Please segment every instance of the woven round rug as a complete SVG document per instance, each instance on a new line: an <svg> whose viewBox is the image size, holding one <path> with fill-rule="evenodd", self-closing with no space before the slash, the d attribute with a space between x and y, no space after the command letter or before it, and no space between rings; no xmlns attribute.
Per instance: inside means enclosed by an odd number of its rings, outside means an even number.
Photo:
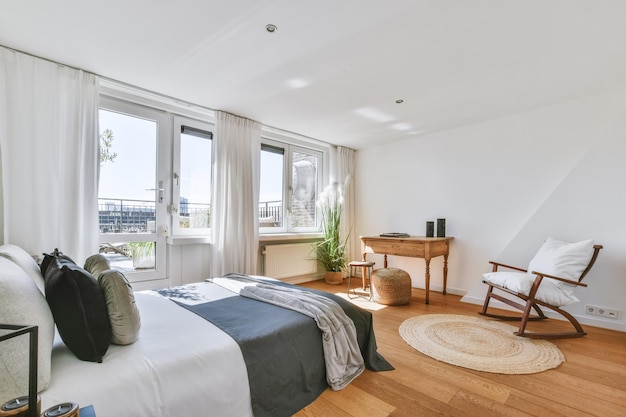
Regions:
<svg viewBox="0 0 626 417"><path fill-rule="evenodd" d="M401 337L411 346L420 352L443 362L470 369L487 372L505 374L527 374L540 372L558 367L565 360L562 352L552 343L545 340L524 338L512 334L517 328L501 322L469 316L446 314L429 314L411 318L403 322L399 329Z"/></svg>

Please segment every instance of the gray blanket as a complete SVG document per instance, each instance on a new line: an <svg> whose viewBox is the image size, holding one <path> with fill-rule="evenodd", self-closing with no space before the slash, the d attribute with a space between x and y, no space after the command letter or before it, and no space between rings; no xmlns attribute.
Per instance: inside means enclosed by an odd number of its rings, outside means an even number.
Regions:
<svg viewBox="0 0 626 417"><path fill-rule="evenodd" d="M327 382L332 390L341 390L362 373L365 368L363 358L357 340L356 328L353 322L336 302L320 295L298 289L275 284L267 280L258 279L249 276L229 274L227 278L211 279L216 284L225 286L245 297L265 302L296 311L314 319L322 334L322 342L325 360ZM236 280L238 284L228 283L227 279Z"/></svg>

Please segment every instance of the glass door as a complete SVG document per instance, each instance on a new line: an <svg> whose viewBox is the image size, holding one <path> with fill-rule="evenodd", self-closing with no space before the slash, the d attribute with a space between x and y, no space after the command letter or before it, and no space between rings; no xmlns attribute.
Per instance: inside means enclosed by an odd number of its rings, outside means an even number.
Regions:
<svg viewBox="0 0 626 417"><path fill-rule="evenodd" d="M166 135L168 120L163 113L127 103L103 100L99 113L100 141L100 168L98 197L99 203L100 252L109 258L112 265L124 271L131 282L164 278L166 274L166 259L165 238L167 234L167 201L164 177L159 175L160 170L159 153L160 143Z"/></svg>

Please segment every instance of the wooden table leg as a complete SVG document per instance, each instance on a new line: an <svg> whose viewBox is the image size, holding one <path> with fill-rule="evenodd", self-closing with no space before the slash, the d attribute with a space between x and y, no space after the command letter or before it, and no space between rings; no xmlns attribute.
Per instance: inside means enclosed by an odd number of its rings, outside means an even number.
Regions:
<svg viewBox="0 0 626 417"><path fill-rule="evenodd" d="M429 297L430 277L430 259L425 259L426 268L425 269L425 303L429 305Z"/></svg>
<svg viewBox="0 0 626 417"><path fill-rule="evenodd" d="M447 253L444 257L443 277L443 295L447 294L446 293L447 284L448 264L448 256Z"/></svg>
<svg viewBox="0 0 626 417"><path fill-rule="evenodd" d="M366 281L367 267L362 267L362 286L363 290L366 290Z"/></svg>
<svg viewBox="0 0 626 417"><path fill-rule="evenodd" d="M362 287L364 291L366 287L365 280L366 282L366 275L365 277L366 271L366 267L363 267L362 270ZM366 254L364 251L362 255L362 259L365 263L366 259Z"/></svg>

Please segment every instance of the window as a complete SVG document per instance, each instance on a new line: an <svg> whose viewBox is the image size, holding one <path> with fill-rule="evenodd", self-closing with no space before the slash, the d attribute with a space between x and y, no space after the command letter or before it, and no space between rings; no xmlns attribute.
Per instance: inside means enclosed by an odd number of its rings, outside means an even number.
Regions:
<svg viewBox="0 0 626 417"><path fill-rule="evenodd" d="M141 282L144 287L155 284L146 282L167 279L167 244L182 245L210 242L212 182L214 115L213 111L169 100L146 91L131 89L111 82L101 86L99 121L100 127L101 162L98 192L101 252L105 253L115 267L122 269L131 282ZM260 207L253 209L260 220L260 231L264 233L287 232L319 232L319 223L316 202L321 185L328 181L328 146L299 136L264 127L262 142Z"/></svg>
<svg viewBox="0 0 626 417"><path fill-rule="evenodd" d="M292 193L290 212L290 228L294 230L300 228L316 228L318 221L316 206L318 194L318 167L320 160L319 154L310 151L298 150L293 150L291 154L292 172L290 189Z"/></svg>
<svg viewBox="0 0 626 417"><path fill-rule="evenodd" d="M100 141L100 169L98 195L101 252L108 256L112 265L132 274L131 281L140 281L165 277L165 235L167 230L166 193L164 186L164 178L160 176L163 142L170 125L164 113L131 104L109 100L102 100L99 115Z"/></svg>
<svg viewBox="0 0 626 417"><path fill-rule="evenodd" d="M210 230L210 213L212 170L212 133L210 124L175 116L174 121L174 163L173 186L173 201L178 202L172 205L173 222L175 235L207 235Z"/></svg>
<svg viewBox="0 0 626 417"><path fill-rule="evenodd" d="M323 151L264 138L261 147L261 160L259 208L259 224L261 233L292 232L318 232L319 222L316 204L322 178Z"/></svg>
<svg viewBox="0 0 626 417"><path fill-rule="evenodd" d="M283 223L284 215L283 210L284 178L283 174L284 170L284 149L278 146L274 146L266 144L262 144L261 151L261 159L259 211L259 227L264 228L276 227L283 228Z"/></svg>

